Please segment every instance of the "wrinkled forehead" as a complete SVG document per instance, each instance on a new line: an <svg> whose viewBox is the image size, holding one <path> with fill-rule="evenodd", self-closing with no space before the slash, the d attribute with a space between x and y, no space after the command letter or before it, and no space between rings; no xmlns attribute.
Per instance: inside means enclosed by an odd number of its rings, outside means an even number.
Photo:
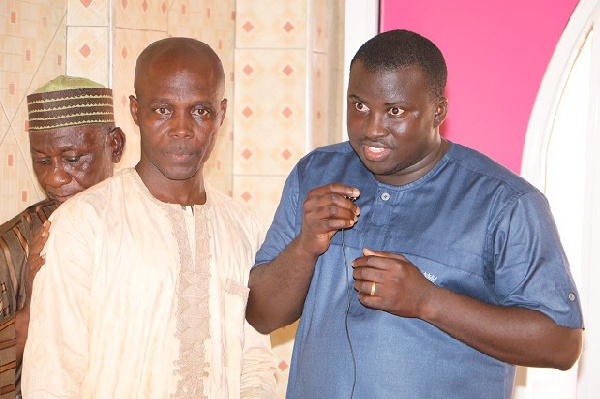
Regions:
<svg viewBox="0 0 600 399"><path fill-rule="evenodd" d="M41 131L33 131L29 132L30 148L32 152L55 153L59 153L65 149L82 148L103 148L105 140L107 135L113 127L111 124L89 124L85 125L63 127Z"/></svg>

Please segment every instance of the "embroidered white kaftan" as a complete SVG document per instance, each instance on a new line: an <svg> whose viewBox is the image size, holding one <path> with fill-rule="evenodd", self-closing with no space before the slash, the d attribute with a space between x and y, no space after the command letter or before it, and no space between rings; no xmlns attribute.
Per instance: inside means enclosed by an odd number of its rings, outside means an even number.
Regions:
<svg viewBox="0 0 600 399"><path fill-rule="evenodd" d="M22 387L26 398L201 398L274 398L276 364L268 336L257 333L245 320L245 307L248 295L247 278L263 234L252 211L207 185L207 203L201 206L194 206L193 229L186 229L185 212L180 205L162 203L151 195L134 169L125 169L113 177L79 194L63 204L52 216L51 232L45 248L46 262L35 279L28 340L25 349Z"/></svg>

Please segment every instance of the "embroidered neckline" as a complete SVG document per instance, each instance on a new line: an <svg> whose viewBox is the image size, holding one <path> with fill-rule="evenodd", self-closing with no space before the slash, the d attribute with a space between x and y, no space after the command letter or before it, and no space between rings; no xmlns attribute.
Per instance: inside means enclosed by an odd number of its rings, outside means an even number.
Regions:
<svg viewBox="0 0 600 399"><path fill-rule="evenodd" d="M210 263L211 257L210 248L211 236L209 228L211 203L210 186L206 185L207 199L204 205L193 206L194 211L196 250L192 255L183 213L180 205L164 203L155 198L146 187L135 169L131 168L123 172L130 177L149 200L163 209L171 224L171 231L178 245L180 260L179 276L176 289L177 303L175 336L179 342L179 357L174 363L175 368L174 373L177 383L176 391L170 398L207 398L204 391L204 382L208 380L210 365L205 349L205 342L210 339Z"/></svg>
<svg viewBox="0 0 600 399"><path fill-rule="evenodd" d="M194 214L195 226L196 252L192 255L185 227L184 214L175 208L169 208L169 217L175 221L174 226L182 226L173 231L179 245L181 264L177 289L178 304L177 311L177 320L175 336L180 340L180 352L179 359L175 361L175 374L178 378L177 391L171 398L204 398L204 381L208 379L208 371L210 363L206 357L205 343L210 337L209 323L210 319L209 305L210 301L210 250L209 215L207 206L200 206Z"/></svg>

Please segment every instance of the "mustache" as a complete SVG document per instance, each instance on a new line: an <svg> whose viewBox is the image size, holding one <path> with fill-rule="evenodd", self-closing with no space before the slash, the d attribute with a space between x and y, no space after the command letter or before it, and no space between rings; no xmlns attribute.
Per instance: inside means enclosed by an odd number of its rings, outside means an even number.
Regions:
<svg viewBox="0 0 600 399"><path fill-rule="evenodd" d="M172 146L174 147L169 147L164 150L165 153L177 155L189 155L193 154L197 152L197 150L184 146Z"/></svg>
<svg viewBox="0 0 600 399"><path fill-rule="evenodd" d="M378 139L363 138L359 139L359 144L363 146L373 147L377 147L394 148L395 146L383 139Z"/></svg>

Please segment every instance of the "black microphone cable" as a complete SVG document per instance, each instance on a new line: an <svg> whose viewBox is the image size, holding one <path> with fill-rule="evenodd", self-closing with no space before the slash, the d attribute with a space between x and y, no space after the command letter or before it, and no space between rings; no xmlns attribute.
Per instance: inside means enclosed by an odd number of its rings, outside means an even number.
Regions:
<svg viewBox="0 0 600 399"><path fill-rule="evenodd" d="M345 229L341 229L341 242L344 261L345 270L346 276L346 283L347 305L345 313L345 328L347 340L349 345L352 359L353 363L353 383L350 398L351 399L354 397L354 392L356 384L357 372L356 360L349 331L348 321L349 313L351 302L351 282L348 270L348 262L346 254L346 250L344 238L344 233Z"/></svg>

